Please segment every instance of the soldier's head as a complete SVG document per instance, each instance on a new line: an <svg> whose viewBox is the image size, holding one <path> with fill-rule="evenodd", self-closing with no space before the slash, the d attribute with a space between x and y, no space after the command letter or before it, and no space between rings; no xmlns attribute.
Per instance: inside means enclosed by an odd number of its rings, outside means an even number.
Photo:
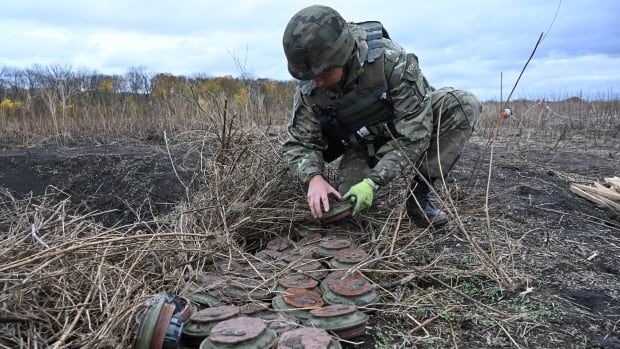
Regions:
<svg viewBox="0 0 620 349"><path fill-rule="evenodd" d="M355 46L354 38L346 22L337 11L329 7L314 5L298 11L289 21L284 31L283 40L284 51L288 61L288 70L293 77L300 80L315 80L315 85L329 86L334 79L338 78L335 82L339 81L343 73L342 68L349 61Z"/></svg>

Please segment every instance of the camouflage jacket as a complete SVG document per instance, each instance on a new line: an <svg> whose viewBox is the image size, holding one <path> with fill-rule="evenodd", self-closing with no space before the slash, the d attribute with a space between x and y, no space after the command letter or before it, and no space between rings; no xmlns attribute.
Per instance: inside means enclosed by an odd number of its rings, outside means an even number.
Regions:
<svg viewBox="0 0 620 349"><path fill-rule="evenodd" d="M416 56L408 53L394 41L381 37L381 53L383 57L383 70L388 86L388 98L393 109L393 128L396 134L380 146L373 155L377 160L368 177L380 186L384 186L401 173L406 166L415 162L428 147L432 127L431 94L432 90L420 70ZM304 184L313 176L323 172L325 165L322 153L327 147L327 138L322 132L318 118L312 111L314 88L311 81L300 81L295 94L293 116L288 127L288 138L282 148L282 153L290 168ZM352 88L361 75L367 73L364 69L368 56L368 46L365 42L365 31L355 24L349 24L357 43L356 57L353 57L353 64L348 67L343 84L337 88L345 90Z"/></svg>

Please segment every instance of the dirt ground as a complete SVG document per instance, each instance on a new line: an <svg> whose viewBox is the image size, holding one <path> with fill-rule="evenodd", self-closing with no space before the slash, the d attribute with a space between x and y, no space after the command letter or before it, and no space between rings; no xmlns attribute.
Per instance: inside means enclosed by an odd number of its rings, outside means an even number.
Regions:
<svg viewBox="0 0 620 349"><path fill-rule="evenodd" d="M493 155L491 183L488 194L490 223L497 243L498 258L515 280L515 288L503 288L482 273L473 272L463 277L447 276L442 280L473 299L502 313L498 315L485 315L489 310L451 292L432 278L417 277L408 285L389 290L398 296L386 297L392 301L415 294L435 293L434 304L416 306L411 315L421 322L429 320L422 331L406 333L417 324L404 322L407 318L401 314L374 316L366 336L359 340L365 344L345 346L363 348L442 348L447 347L470 348L526 347L537 348L620 348L620 219L569 192L570 183L589 183L620 174L620 144L592 145L590 140L571 139L554 145L543 140L514 138L496 144ZM182 150L172 150L176 173L164 146L151 144L95 146L70 148L55 147L0 150L0 186L8 188L19 195L44 195L48 184L59 188L89 212L95 209L102 213L97 220L106 225L115 226L166 212L185 195L186 185L190 190L198 159L184 158ZM474 136L448 182L451 189L458 188L457 206L466 226L485 227L487 220L484 205L487 198L486 183L491 154L485 140ZM424 235L428 250L420 254L420 266L447 251L458 252L467 243L452 224L447 229ZM379 212L389 198L384 195L378 198ZM480 240L480 245L490 250L489 241ZM404 222L404 229L416 229L410 222ZM446 311L436 311L445 304Z"/></svg>

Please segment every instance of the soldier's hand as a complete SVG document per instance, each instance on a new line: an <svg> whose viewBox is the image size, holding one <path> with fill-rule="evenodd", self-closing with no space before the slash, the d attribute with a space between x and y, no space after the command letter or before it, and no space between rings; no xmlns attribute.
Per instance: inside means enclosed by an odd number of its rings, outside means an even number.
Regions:
<svg viewBox="0 0 620 349"><path fill-rule="evenodd" d="M365 179L357 184L352 186L348 192L344 194L344 199L348 199L354 197L355 199L353 210L352 214L355 215L368 208L372 205L373 200L374 196L374 185L369 179Z"/></svg>
<svg viewBox="0 0 620 349"><path fill-rule="evenodd" d="M310 179L307 197L308 204L314 218L320 218L322 215L321 207L323 207L325 212L329 211L329 194L333 194L339 201L341 198L341 194L333 187L320 175L316 175Z"/></svg>

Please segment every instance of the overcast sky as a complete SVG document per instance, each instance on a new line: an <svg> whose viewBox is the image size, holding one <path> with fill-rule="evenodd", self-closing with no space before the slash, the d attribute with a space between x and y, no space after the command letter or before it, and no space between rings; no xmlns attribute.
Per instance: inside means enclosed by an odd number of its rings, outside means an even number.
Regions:
<svg viewBox="0 0 620 349"><path fill-rule="evenodd" d="M620 91L620 0L540 0L398 1L356 0L352 1L323 1L318 3L334 7L348 21L380 20L394 40L419 57L422 70L434 86L451 86L472 91L484 99L498 99L500 94L500 72L504 77L504 99L516 79L541 32L548 33L519 84L514 96L531 98L542 97L562 98L582 93L586 96L617 96ZM98 71L105 74L123 74L131 67L143 66L150 73L165 72L180 75L206 74L212 76L228 75L239 76L238 61L245 72L256 78L289 79L281 43L283 30L291 16L301 8L317 3L313 1L275 0L177 0L173 1L143 0L115 0L97 1L75 0L0 0L0 66L25 68L37 64L58 64ZM559 4L559 11L553 27L548 32Z"/></svg>

